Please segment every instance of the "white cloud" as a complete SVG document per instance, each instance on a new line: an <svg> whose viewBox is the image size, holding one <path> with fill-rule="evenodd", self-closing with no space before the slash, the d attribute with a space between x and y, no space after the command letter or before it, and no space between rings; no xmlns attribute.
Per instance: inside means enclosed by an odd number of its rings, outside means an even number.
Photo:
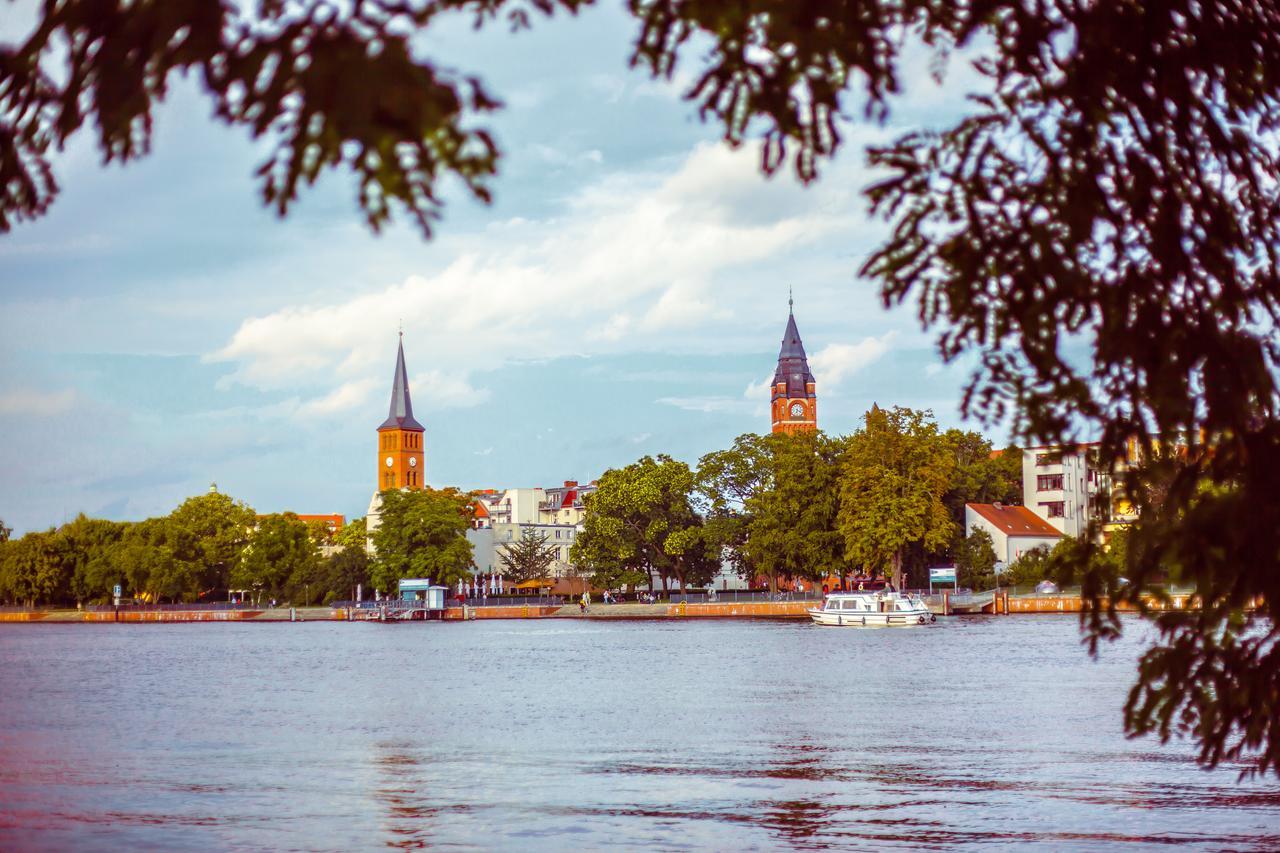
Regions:
<svg viewBox="0 0 1280 853"><path fill-rule="evenodd" d="M410 377L411 390L419 410L462 408L472 407L488 400L490 396L489 389L478 389L472 386L464 375L452 375L439 370L423 372Z"/></svg>
<svg viewBox="0 0 1280 853"><path fill-rule="evenodd" d="M877 360L889 350L889 345L897 333L890 331L879 337L868 337L855 344L832 343L808 358L819 389L829 389L837 388L845 378Z"/></svg>
<svg viewBox="0 0 1280 853"><path fill-rule="evenodd" d="M53 392L42 392L29 389L16 389L11 391L0 393L0 415L52 416L69 412L76 402L76 395L71 389Z"/></svg>
<svg viewBox="0 0 1280 853"><path fill-rule="evenodd" d="M787 182L761 179L755 150L699 145L668 173L610 173L569 198L561 210L543 220L509 219L502 222L500 238L489 230L453 242L454 258L431 278L417 276L331 304L292 305L243 321L228 342L205 359L235 362L235 370L223 381L267 389L298 387L300 377L311 377L321 394L302 408L319 415L361 404L363 394L388 384L395 329L403 321L409 367L432 366L413 379L414 403L426 409L473 404L485 399L486 391L472 386L471 375L515 361L579 354L689 347L690 341L711 340L716 324L727 325L738 297L735 270L781 257L834 233L852 231L858 221L846 180L806 190Z"/></svg>
<svg viewBox="0 0 1280 853"><path fill-rule="evenodd" d="M297 413L309 417L327 415L363 407L371 397L375 387L372 379L361 379L343 383L328 394L301 404Z"/></svg>

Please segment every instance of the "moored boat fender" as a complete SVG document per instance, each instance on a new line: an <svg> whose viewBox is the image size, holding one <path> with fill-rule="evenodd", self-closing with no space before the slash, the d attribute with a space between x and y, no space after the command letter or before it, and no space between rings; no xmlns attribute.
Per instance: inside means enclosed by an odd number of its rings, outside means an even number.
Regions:
<svg viewBox="0 0 1280 853"><path fill-rule="evenodd" d="M918 618L919 625L920 624L924 624L926 621L925 617L922 613Z"/></svg>
<svg viewBox="0 0 1280 853"><path fill-rule="evenodd" d="M930 621L932 622L936 622L937 618L936 614L930 614Z"/></svg>

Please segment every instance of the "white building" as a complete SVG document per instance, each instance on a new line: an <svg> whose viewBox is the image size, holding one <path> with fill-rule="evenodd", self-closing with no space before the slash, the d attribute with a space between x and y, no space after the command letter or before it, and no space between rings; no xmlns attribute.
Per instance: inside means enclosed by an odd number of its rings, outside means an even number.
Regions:
<svg viewBox="0 0 1280 853"><path fill-rule="evenodd" d="M475 569L478 574L501 574L503 570L501 559L502 547L506 544L520 539L524 534L545 536L547 545L555 549L556 555L550 569L550 576L556 578L572 576L576 574L570 559L570 550L581 529L575 525L543 524L535 523L525 524L498 523L467 531L467 539L473 545Z"/></svg>
<svg viewBox="0 0 1280 853"><path fill-rule="evenodd" d="M968 536L975 530L984 530L991 536L997 559L1007 565L1034 548L1042 546L1052 549L1064 536L1047 521L1026 507L1000 504L965 504L965 532Z"/></svg>
<svg viewBox="0 0 1280 853"><path fill-rule="evenodd" d="M1109 497L1109 474L1099 470L1093 463L1096 445L1087 444L1069 447L1055 446L1032 447L1024 449L1022 462L1023 504L1061 533L1078 538L1085 532L1090 518L1097 516L1105 519L1110 516Z"/></svg>

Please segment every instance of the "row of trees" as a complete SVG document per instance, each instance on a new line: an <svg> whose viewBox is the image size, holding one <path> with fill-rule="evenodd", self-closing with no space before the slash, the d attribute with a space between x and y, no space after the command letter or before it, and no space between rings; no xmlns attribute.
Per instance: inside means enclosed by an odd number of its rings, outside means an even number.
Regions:
<svg viewBox="0 0 1280 853"><path fill-rule="evenodd" d="M1015 448L998 455L979 433L939 429L928 411L871 408L860 430L843 438L816 431L738 437L732 447L704 455L695 469L668 456L648 457L602 475L597 492L588 497L584 530L573 546L572 561L591 570L593 584L611 587L624 583L645 583L652 573L681 587L707 582L718 570L724 553L743 577L768 577L775 588L780 577L816 579L858 571L887 575L897 584L922 582L926 565L947 558L961 542L965 502L1021 502L1021 455Z"/></svg>
<svg viewBox="0 0 1280 853"><path fill-rule="evenodd" d="M376 559L366 554L366 519L355 519L336 532L319 523L302 521L293 513L258 515L247 505L215 490L186 500L168 515L137 522L115 522L81 515L58 528L32 532L11 541L8 529L0 523L0 602L23 605L100 603L110 601L113 587L119 584L126 597L151 602L205 602L223 600L230 590L241 591L254 599L288 601L299 605L353 599L357 588L393 590L401 577L426 576L448 585L470 576L473 554L465 536L473 512L469 496L454 489L382 493L382 524L372 535ZM321 545L335 547L322 557Z"/></svg>
<svg viewBox="0 0 1280 853"><path fill-rule="evenodd" d="M332 540L363 545L364 521L359 519L334 534L324 528L302 522L292 513L257 516L248 505L215 491L187 499L168 515L135 522L115 522L81 515L58 528L31 532L19 538L0 537L0 602L25 605L109 602L114 586L119 585L127 597L156 602L198 602L219 600L231 589L246 590L259 598L288 598L301 602L348 595L357 583L368 583L368 565L362 548L349 548L334 557L321 559L319 546Z"/></svg>

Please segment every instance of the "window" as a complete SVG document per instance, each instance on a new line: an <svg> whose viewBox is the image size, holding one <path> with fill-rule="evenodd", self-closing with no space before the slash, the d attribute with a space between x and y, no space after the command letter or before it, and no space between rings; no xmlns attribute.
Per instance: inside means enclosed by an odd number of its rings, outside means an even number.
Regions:
<svg viewBox="0 0 1280 853"><path fill-rule="evenodd" d="M1058 490L1062 490L1064 477L1060 474L1055 475L1037 475L1037 491Z"/></svg>
<svg viewBox="0 0 1280 853"><path fill-rule="evenodd" d="M1045 502L1038 504L1046 510L1046 516L1050 518L1059 518L1064 517L1064 501L1058 501L1056 502Z"/></svg>
<svg viewBox="0 0 1280 853"><path fill-rule="evenodd" d="M388 471L384 476L384 487L388 489L392 488L394 485L394 475Z"/></svg>
<svg viewBox="0 0 1280 853"><path fill-rule="evenodd" d="M1035 461L1037 466L1045 466L1061 464L1062 460L1062 456L1060 451L1050 451L1052 452L1036 453Z"/></svg>

